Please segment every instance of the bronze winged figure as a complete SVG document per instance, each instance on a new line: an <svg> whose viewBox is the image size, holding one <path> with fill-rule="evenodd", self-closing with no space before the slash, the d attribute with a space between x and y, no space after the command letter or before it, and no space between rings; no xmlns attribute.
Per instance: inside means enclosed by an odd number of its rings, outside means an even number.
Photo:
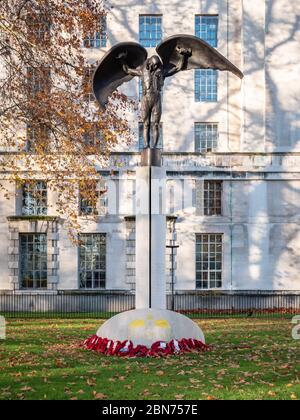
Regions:
<svg viewBox="0 0 300 420"><path fill-rule="evenodd" d="M241 71L214 48L199 38L189 35L177 35L168 38L158 45L156 49L157 55L148 58L147 50L138 43L131 42L118 43L107 52L100 62L95 72L93 80L93 90L101 109L105 109L109 97L119 86L137 76L142 80L141 116L144 127L144 139L146 147L151 147L151 126L153 130L153 147L157 147L159 139L159 126L162 112L161 97L165 78L172 76L181 71L196 69L214 69L224 71L229 71L242 79L243 75Z"/></svg>

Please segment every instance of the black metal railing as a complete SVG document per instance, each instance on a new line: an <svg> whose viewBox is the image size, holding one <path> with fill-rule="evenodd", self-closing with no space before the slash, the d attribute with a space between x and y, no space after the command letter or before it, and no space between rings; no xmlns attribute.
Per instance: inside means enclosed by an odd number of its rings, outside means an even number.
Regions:
<svg viewBox="0 0 300 420"><path fill-rule="evenodd" d="M167 308L172 309L193 318L240 317L289 317L300 314L300 291L261 291L195 291L191 292L177 291L173 295L167 294ZM0 293L0 314L7 317L30 318L44 317L49 318L108 318L118 313L133 309L135 305L135 296L133 292L111 291L91 292L70 292L61 291L54 293L29 293L13 292Z"/></svg>

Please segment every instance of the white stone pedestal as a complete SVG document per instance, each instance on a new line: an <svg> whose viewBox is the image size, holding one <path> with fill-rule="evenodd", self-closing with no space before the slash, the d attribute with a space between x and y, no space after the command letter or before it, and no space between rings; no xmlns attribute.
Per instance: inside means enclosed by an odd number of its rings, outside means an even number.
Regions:
<svg viewBox="0 0 300 420"><path fill-rule="evenodd" d="M136 310L121 313L106 321L99 329L96 335L87 340L87 347L105 354L115 354L121 351L118 345L123 342L126 347L130 343L135 346L141 345L152 351L152 346L156 346L158 342L162 342L162 348L166 348L176 341L178 347L178 340L191 339L192 343L187 344L189 350L193 350L198 345L203 350L204 337L203 333L197 324L181 314L166 310L166 269L165 265L166 253L166 170L160 166L161 158L158 149L145 149L142 153L141 166L136 169ZM172 354L181 351L179 346Z"/></svg>
<svg viewBox="0 0 300 420"><path fill-rule="evenodd" d="M165 265L166 243L166 216L165 211L166 207L165 203L166 187L166 171L163 167L147 166L137 168L136 175L136 281L136 309L144 309L148 308L157 309L166 309L166 284Z"/></svg>
<svg viewBox="0 0 300 420"><path fill-rule="evenodd" d="M180 340L186 338L195 339L205 343L204 334L197 324L190 319L183 315L178 313L166 310L148 309L138 309L121 313L108 320L101 326L97 332L97 337L104 337L114 342L128 340L132 341L135 346L140 345L144 345L150 348L153 343L159 341L168 342L172 340Z"/></svg>

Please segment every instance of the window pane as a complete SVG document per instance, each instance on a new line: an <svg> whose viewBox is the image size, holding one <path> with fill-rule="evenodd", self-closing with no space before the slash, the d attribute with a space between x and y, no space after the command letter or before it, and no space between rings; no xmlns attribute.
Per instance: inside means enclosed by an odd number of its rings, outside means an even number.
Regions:
<svg viewBox="0 0 300 420"><path fill-rule="evenodd" d="M29 98L38 99L38 96L42 94L50 92L51 80L51 73L50 68L41 66L42 67L27 67L27 82L28 94Z"/></svg>
<svg viewBox="0 0 300 420"><path fill-rule="evenodd" d="M84 185L80 184L79 187L80 193L79 191L80 197L80 215L93 215L97 214L97 203L99 196L97 192L97 182L95 181L91 181Z"/></svg>
<svg viewBox="0 0 300 420"><path fill-rule="evenodd" d="M218 74L216 70L204 70L195 70L195 102L217 102L218 98L217 92L217 88ZM211 16L206 16L197 15L195 18L195 35L210 44L211 46L216 48L218 45L218 16L213 15Z"/></svg>
<svg viewBox="0 0 300 420"><path fill-rule="evenodd" d="M218 132L218 124L214 123L195 123L195 152L208 152L215 151L217 148L219 135Z"/></svg>
<svg viewBox="0 0 300 420"><path fill-rule="evenodd" d="M95 69L95 65L85 66L82 82L83 98L83 100L88 103L92 103L95 102L95 97L93 93L92 82L93 77Z"/></svg>
<svg viewBox="0 0 300 420"><path fill-rule="evenodd" d="M217 41L218 33L218 16L205 16L197 15L199 16L195 16L195 35L210 44L211 46L216 48L218 44L218 39Z"/></svg>
<svg viewBox="0 0 300 420"><path fill-rule="evenodd" d="M81 234L79 238L80 245L79 246L79 254L80 258L79 267L80 270L79 274L79 288L105 288L106 272L106 234Z"/></svg>
<svg viewBox="0 0 300 420"><path fill-rule="evenodd" d="M139 38L140 44L146 48L155 47L161 42L162 38L162 16L150 15L145 16L139 16Z"/></svg>
<svg viewBox="0 0 300 420"><path fill-rule="evenodd" d="M216 252L218 248L222 243L220 245L219 238L222 242L222 235L218 234L196 234L196 288L204 289L213 288L222 288L222 254ZM201 249L206 249L206 252L197 252L201 246Z"/></svg>
<svg viewBox="0 0 300 420"><path fill-rule="evenodd" d="M48 127L44 124L31 120L30 121L27 125L26 130L26 151L34 153L36 149L37 144L42 150L47 151L49 150L49 141L50 133Z"/></svg>
<svg viewBox="0 0 300 420"><path fill-rule="evenodd" d="M20 234L19 240L20 244L20 287L23 288L37 288L35 289L47 288L47 234Z"/></svg>
<svg viewBox="0 0 300 420"><path fill-rule="evenodd" d="M222 186L222 181L204 181L204 192L203 190L204 198L204 215L208 216L217 215L222 215L222 202L221 198ZM222 241L222 235L212 235L212 239L213 243Z"/></svg>
<svg viewBox="0 0 300 420"><path fill-rule="evenodd" d="M100 215L104 216L108 210L108 190L107 183L103 180L99 181L91 181L85 185L79 185L80 193L80 204L79 209L80 215L84 216L89 215ZM94 246L97 247L98 242L94 242ZM93 193L90 192L93 191Z"/></svg>
<svg viewBox="0 0 300 420"><path fill-rule="evenodd" d="M105 16L102 16L100 20L94 31L92 31L87 34L86 35L84 39L84 47L89 48L105 48L107 44L107 21Z"/></svg>
<svg viewBox="0 0 300 420"><path fill-rule="evenodd" d="M217 70L205 69L196 69L195 72L195 102L217 102L218 100L217 86L218 78L218 74Z"/></svg>
<svg viewBox="0 0 300 420"><path fill-rule="evenodd" d="M47 186L45 182L41 181L35 182L28 182L23 185L22 198L23 203L22 210L23 215L47 215Z"/></svg>

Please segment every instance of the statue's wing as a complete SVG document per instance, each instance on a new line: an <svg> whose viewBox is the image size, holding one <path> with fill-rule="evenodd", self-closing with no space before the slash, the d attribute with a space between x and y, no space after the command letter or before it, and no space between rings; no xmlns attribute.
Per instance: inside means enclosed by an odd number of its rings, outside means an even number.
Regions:
<svg viewBox="0 0 300 420"><path fill-rule="evenodd" d="M229 71L231 72L240 78L243 78L243 73L234 65L214 48L200 38L190 35L176 35L168 38L157 46L156 50L163 62L166 73L176 67L180 61L180 56L175 47L180 47L192 50L192 54L186 61L183 70L198 69L217 69L223 71Z"/></svg>
<svg viewBox="0 0 300 420"><path fill-rule="evenodd" d="M122 62L116 57L123 52L128 52L125 61L129 68L137 69L144 63L147 58L147 51L140 44L132 42L126 43L119 43L112 47L104 56L101 60L95 71L93 79L93 88L94 94L101 108L105 109L109 96L122 84L131 80L134 76L126 74L123 69Z"/></svg>

